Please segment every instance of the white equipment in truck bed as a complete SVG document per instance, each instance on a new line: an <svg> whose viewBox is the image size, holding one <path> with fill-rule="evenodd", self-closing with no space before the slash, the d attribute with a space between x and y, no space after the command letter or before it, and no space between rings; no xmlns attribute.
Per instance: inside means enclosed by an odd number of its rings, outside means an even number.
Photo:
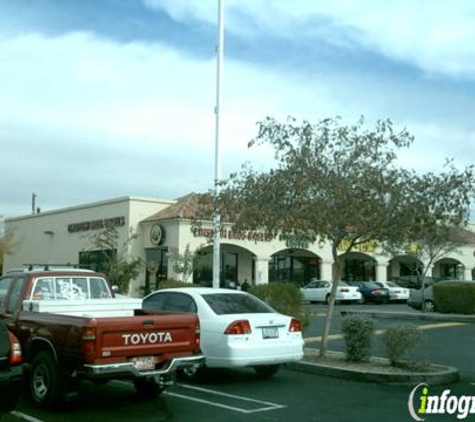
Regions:
<svg viewBox="0 0 475 422"><path fill-rule="evenodd" d="M35 312L44 312L58 314L96 318L127 316L133 316L136 309L140 309L142 305L142 299L126 298L110 298L106 299L85 299L63 300L23 300L23 310Z"/></svg>

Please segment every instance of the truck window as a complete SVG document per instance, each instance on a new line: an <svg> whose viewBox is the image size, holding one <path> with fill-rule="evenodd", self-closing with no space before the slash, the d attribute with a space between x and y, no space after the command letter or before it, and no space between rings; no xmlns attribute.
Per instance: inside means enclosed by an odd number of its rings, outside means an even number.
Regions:
<svg viewBox="0 0 475 422"><path fill-rule="evenodd" d="M35 282L31 298L33 300L50 300L55 298L55 293L53 279L51 278L38 278Z"/></svg>
<svg viewBox="0 0 475 422"><path fill-rule="evenodd" d="M56 295L56 299L68 300L81 299L85 299L88 297L87 286L87 278L72 278L74 279L68 278L55 278Z"/></svg>
<svg viewBox="0 0 475 422"><path fill-rule="evenodd" d="M74 278L73 277L71 287L72 285L72 294L74 299L85 299L89 297L88 288L87 278Z"/></svg>
<svg viewBox="0 0 475 422"><path fill-rule="evenodd" d="M24 278L17 278L13 286L9 300L7 304L7 313L9 314L13 314L19 307L19 302L22 298L21 292L22 292L25 280Z"/></svg>
<svg viewBox="0 0 475 422"><path fill-rule="evenodd" d="M0 280L0 309L2 306L2 304L6 297L13 279L12 277L5 277L1 279Z"/></svg>
<svg viewBox="0 0 475 422"><path fill-rule="evenodd" d="M90 291L90 297L93 298L111 298L111 295L109 289L105 280L101 278L91 278L89 279Z"/></svg>

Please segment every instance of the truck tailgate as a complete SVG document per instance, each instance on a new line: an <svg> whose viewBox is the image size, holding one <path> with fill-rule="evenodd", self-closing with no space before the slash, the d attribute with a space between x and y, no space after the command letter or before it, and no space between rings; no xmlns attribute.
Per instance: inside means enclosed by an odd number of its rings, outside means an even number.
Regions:
<svg viewBox="0 0 475 422"><path fill-rule="evenodd" d="M134 357L154 356L156 365L162 361L161 356L168 359L174 355L190 355L199 351L199 321L197 316L193 314L153 314L130 317L103 318L91 320L95 325L95 345L93 353L88 353L88 360L91 364L91 357L95 363L108 362L121 362L133 360Z"/></svg>

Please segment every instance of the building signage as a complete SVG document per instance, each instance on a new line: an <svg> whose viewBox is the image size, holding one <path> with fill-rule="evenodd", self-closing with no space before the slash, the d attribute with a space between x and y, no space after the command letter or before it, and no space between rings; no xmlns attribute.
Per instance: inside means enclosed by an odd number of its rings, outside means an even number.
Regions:
<svg viewBox="0 0 475 422"><path fill-rule="evenodd" d="M262 242L268 242L273 241L274 237L271 233L267 232L245 231L238 231L230 229L222 229L220 233L220 237L224 239L235 240L247 241ZM194 237L200 237L213 238L213 229L209 228L193 227L192 232Z"/></svg>
<svg viewBox="0 0 475 422"><path fill-rule="evenodd" d="M280 241L285 241L285 243L288 248L299 249L308 249L310 245L314 243L316 239L314 235L301 232L303 233L290 233L282 234L278 237Z"/></svg>
<svg viewBox="0 0 475 422"><path fill-rule="evenodd" d="M163 242L164 238L164 230L162 226L158 224L155 224L151 227L150 232L150 242L154 245L159 245Z"/></svg>
<svg viewBox="0 0 475 422"><path fill-rule="evenodd" d="M115 217L111 218L94 220L77 223L73 223L68 225L68 232L73 233L92 230L97 230L102 229L107 226L119 227L125 225L125 219L124 215L119 217Z"/></svg>
<svg viewBox="0 0 475 422"><path fill-rule="evenodd" d="M377 246L378 246L376 241L367 241L353 246L352 251L360 252L365 253L374 253L376 250ZM350 246L350 241L348 240L343 240L338 246L338 250L346 252Z"/></svg>

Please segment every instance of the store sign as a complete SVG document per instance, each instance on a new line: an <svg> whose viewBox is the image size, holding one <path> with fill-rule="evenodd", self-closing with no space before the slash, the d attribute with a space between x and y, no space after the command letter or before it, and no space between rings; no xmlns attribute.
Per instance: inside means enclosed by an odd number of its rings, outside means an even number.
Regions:
<svg viewBox="0 0 475 422"><path fill-rule="evenodd" d="M369 241L353 246L352 251L360 252L365 253L374 253L376 250L377 246L377 242L375 241ZM348 240L343 240L338 246L338 250L346 252L350 246L350 241Z"/></svg>
<svg viewBox="0 0 475 422"><path fill-rule="evenodd" d="M102 229L108 226L119 227L125 225L125 219L124 215L119 217L115 217L111 218L94 220L77 223L73 223L68 225L68 232L73 233L86 231L93 230L98 230Z"/></svg>
<svg viewBox="0 0 475 422"><path fill-rule="evenodd" d="M248 231L237 231L230 229L222 229L219 236L223 239L234 240L248 241L261 242L269 242L273 240L274 236L270 233L266 232ZM194 237L200 237L213 238L213 229L211 228L192 227L192 232Z"/></svg>
<svg viewBox="0 0 475 422"><path fill-rule="evenodd" d="M150 235L150 242L154 245L160 245L163 241L165 236L163 235L165 234L164 230L162 226L158 224L155 224L151 227L149 237Z"/></svg>
<svg viewBox="0 0 475 422"><path fill-rule="evenodd" d="M282 234L278 237L280 241L285 241L285 243L288 248L299 249L308 249L310 245L316 241L316 237L314 235L306 233L290 233L286 234Z"/></svg>

